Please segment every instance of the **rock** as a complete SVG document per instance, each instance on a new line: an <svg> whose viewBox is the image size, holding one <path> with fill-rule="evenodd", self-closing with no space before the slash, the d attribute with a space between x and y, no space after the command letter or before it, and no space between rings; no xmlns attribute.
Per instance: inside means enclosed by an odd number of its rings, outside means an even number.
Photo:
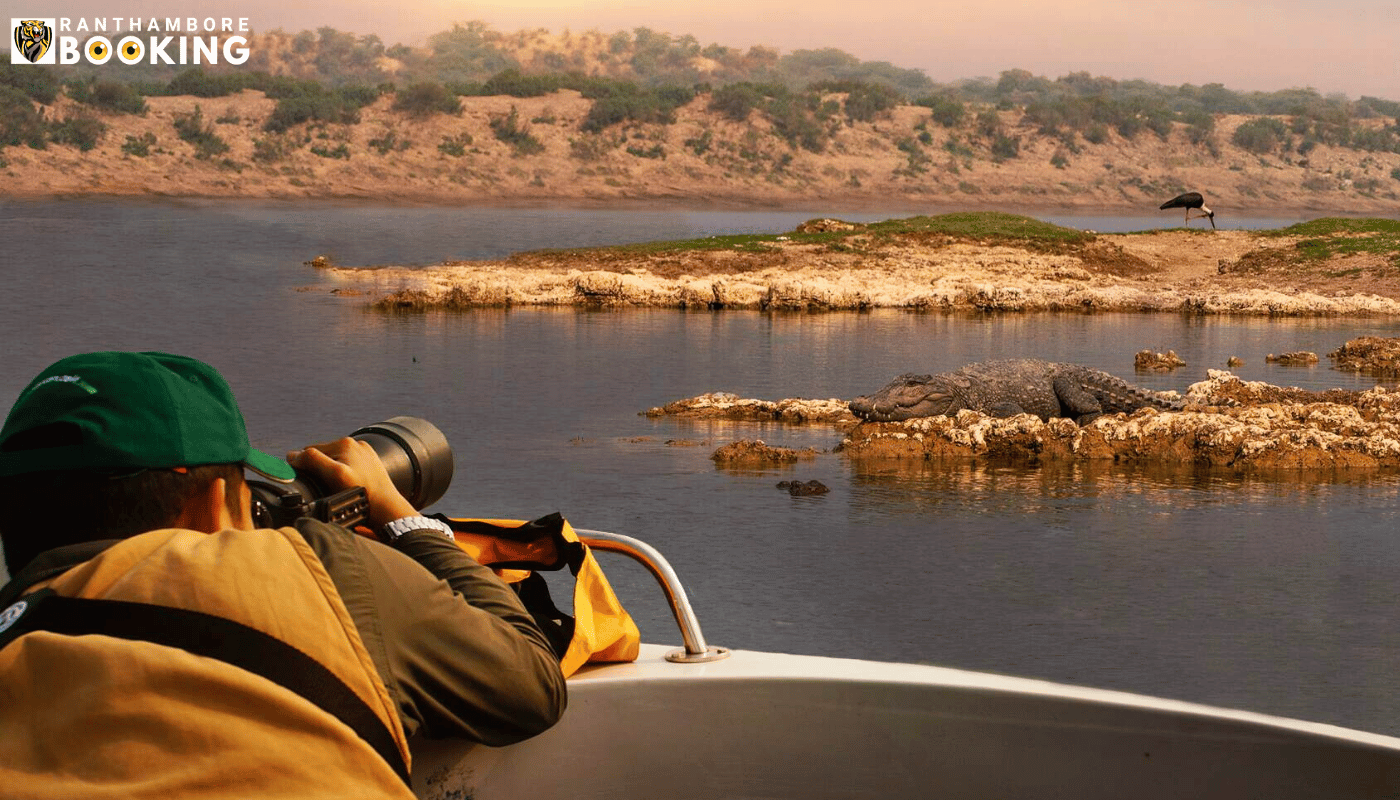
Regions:
<svg viewBox="0 0 1400 800"><path fill-rule="evenodd" d="M836 398L822 400L795 398L773 401L739 397L733 393L715 392L675 401L659 407L654 407L640 413L647 417L676 416L744 421L776 421L794 423L806 423L855 424L856 418L849 410L847 401Z"/></svg>
<svg viewBox="0 0 1400 800"><path fill-rule="evenodd" d="M1270 354L1266 356L1266 363L1276 363L1282 366L1310 366L1319 362L1319 358L1315 353L1304 351L1296 351L1279 355Z"/></svg>
<svg viewBox="0 0 1400 800"><path fill-rule="evenodd" d="M857 226L855 224L829 218L820 218L807 221L797 226L796 233L814 233L855 230Z"/></svg>
<svg viewBox="0 0 1400 800"><path fill-rule="evenodd" d="M813 479L806 482L796 481L783 481L776 484L777 488L788 491L791 496L805 496L825 494L829 492L829 488L823 484L818 480Z"/></svg>
<svg viewBox="0 0 1400 800"><path fill-rule="evenodd" d="M1400 338L1389 338L1365 336L1349 341L1327 356L1334 361L1335 369L1357 372L1381 378L1392 378L1400 376Z"/></svg>
<svg viewBox="0 0 1400 800"><path fill-rule="evenodd" d="M710 458L718 463L729 465L762 465L794 463L800 459L816 457L817 451L812 448L796 450L790 448L766 445L762 440L740 440L717 449Z"/></svg>
<svg viewBox="0 0 1400 800"><path fill-rule="evenodd" d="M332 266L330 259L324 255L319 255L308 261L302 263L306 266L310 266L316 268L328 268Z"/></svg>
<svg viewBox="0 0 1400 800"><path fill-rule="evenodd" d="M1165 354L1143 349L1135 355L1134 362L1135 370L1153 370L1162 371L1175 369L1180 366L1184 366L1186 362L1182 359L1172 350L1168 350Z"/></svg>
<svg viewBox="0 0 1400 800"><path fill-rule="evenodd" d="M1194 405L1182 412L1163 412L1148 408L1134 413L1106 415L1082 427L1062 418L1043 421L1028 414L999 420L966 409L954 417L930 417L892 423L865 423L853 429L838 449L849 457L930 460L957 459L1075 463L1092 462L1189 465L1225 468L1242 472L1290 469L1400 468L1400 394L1380 387L1363 392L1336 390L1316 392L1243 381L1227 372L1211 369L1209 380L1191 386L1187 397Z"/></svg>
<svg viewBox="0 0 1400 800"><path fill-rule="evenodd" d="M1233 356L1227 359L1226 366L1230 368L1236 368L1244 366L1245 362L1237 357Z"/></svg>

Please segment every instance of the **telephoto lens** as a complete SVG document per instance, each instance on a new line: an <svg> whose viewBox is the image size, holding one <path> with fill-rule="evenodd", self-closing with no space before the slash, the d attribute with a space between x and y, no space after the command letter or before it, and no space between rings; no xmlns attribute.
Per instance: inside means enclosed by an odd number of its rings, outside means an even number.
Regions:
<svg viewBox="0 0 1400 800"><path fill-rule="evenodd" d="M379 457L394 485L414 508L421 510L441 499L450 485L454 469L452 450L444 434L432 423L418 417L399 416L355 430L350 437L369 444ZM247 481L253 497L253 520L259 528L281 527L306 516L351 527L364 521L368 513L368 502L361 486L332 494L310 474L297 469L296 479L286 484L255 480Z"/></svg>

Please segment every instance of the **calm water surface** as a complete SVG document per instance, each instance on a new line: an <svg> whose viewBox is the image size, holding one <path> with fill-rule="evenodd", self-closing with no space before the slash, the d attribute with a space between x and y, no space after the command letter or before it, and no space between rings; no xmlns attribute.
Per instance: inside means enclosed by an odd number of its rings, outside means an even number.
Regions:
<svg viewBox="0 0 1400 800"><path fill-rule="evenodd" d="M457 477L439 509L457 515L532 517L560 510L578 526L627 532L659 546L682 575L711 642L725 646L942 664L1157 694L1400 734L1400 623L1394 590L1400 567L1396 476L1382 473L1237 476L1186 469L1040 468L856 464L831 453L792 468L751 471L716 469L708 454L737 437L830 449L841 437L830 429L646 419L637 412L671 400L719 389L753 397L848 397L873 390L901 371L940 371L985 358L1033 356L1086 363L1154 388L1182 390L1233 355L1246 360L1241 377L1314 388L1370 386L1367 380L1319 367L1292 370L1264 365L1265 354L1304 349L1324 354L1359 334L1397 336L1398 320L1271 320L1124 314L964 316L892 312L810 315L657 311L487 310L463 314L381 315L329 294L303 261L323 252L346 264L424 264L535 248L786 230L815 215L866 221L911 213L634 211L397 208L289 203L73 203L0 203L0 232L13 244L0 258L7 289L0 297L0 398L6 408L33 374L64 355L87 349L162 349L195 355L220 367L238 393L256 445L277 453L397 414L423 415L445 429L457 452ZM631 564L607 558L608 571L650 641L679 642L650 576ZM1175 349L1190 366L1168 375L1132 375L1132 354L1142 348ZM1170 219L1054 218L1098 231L1170 226ZM790 498L773 484L792 478L823 480L833 491L822 497Z"/></svg>

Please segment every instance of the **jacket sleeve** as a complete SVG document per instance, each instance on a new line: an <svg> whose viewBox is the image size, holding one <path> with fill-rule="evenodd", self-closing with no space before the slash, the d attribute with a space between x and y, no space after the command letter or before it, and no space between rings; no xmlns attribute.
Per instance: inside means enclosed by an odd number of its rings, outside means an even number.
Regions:
<svg viewBox="0 0 1400 800"><path fill-rule="evenodd" d="M550 644L507 584L436 531L410 532L400 539L398 550L356 535L340 527L302 519L296 526L324 562L397 706L407 734L434 738L461 737L496 746L513 743L546 730L560 718L566 703L565 682Z"/></svg>

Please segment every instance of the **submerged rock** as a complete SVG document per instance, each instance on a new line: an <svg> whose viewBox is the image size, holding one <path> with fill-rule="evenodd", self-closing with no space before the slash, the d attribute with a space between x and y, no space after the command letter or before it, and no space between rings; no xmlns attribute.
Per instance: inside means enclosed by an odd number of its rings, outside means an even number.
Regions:
<svg viewBox="0 0 1400 800"><path fill-rule="evenodd" d="M792 496L807 496L825 494L829 492L829 488L818 480L813 479L805 482L799 481L781 481L776 485L778 489L785 490Z"/></svg>
<svg viewBox="0 0 1400 800"><path fill-rule="evenodd" d="M1144 349L1135 354L1134 367L1138 370L1150 370L1163 371L1172 370L1187 363L1172 350L1168 350L1165 354Z"/></svg>
<svg viewBox="0 0 1400 800"><path fill-rule="evenodd" d="M1308 351L1297 351L1278 355L1270 353L1266 357L1266 363L1275 363L1285 366L1309 366L1318 363L1319 359L1316 354Z"/></svg>
<svg viewBox="0 0 1400 800"><path fill-rule="evenodd" d="M673 416L744 421L775 421L797 423L817 423L854 424L857 420L847 407L847 401L836 398L823 400L794 398L772 401L739 397L733 393L715 392L679 400L640 412L647 417Z"/></svg>
<svg viewBox="0 0 1400 800"><path fill-rule="evenodd" d="M813 458L818 454L814 448L796 449L768 445L761 440L740 440L721 447L712 454L711 459L721 464L730 465L766 465L794 463L800 459Z"/></svg>

